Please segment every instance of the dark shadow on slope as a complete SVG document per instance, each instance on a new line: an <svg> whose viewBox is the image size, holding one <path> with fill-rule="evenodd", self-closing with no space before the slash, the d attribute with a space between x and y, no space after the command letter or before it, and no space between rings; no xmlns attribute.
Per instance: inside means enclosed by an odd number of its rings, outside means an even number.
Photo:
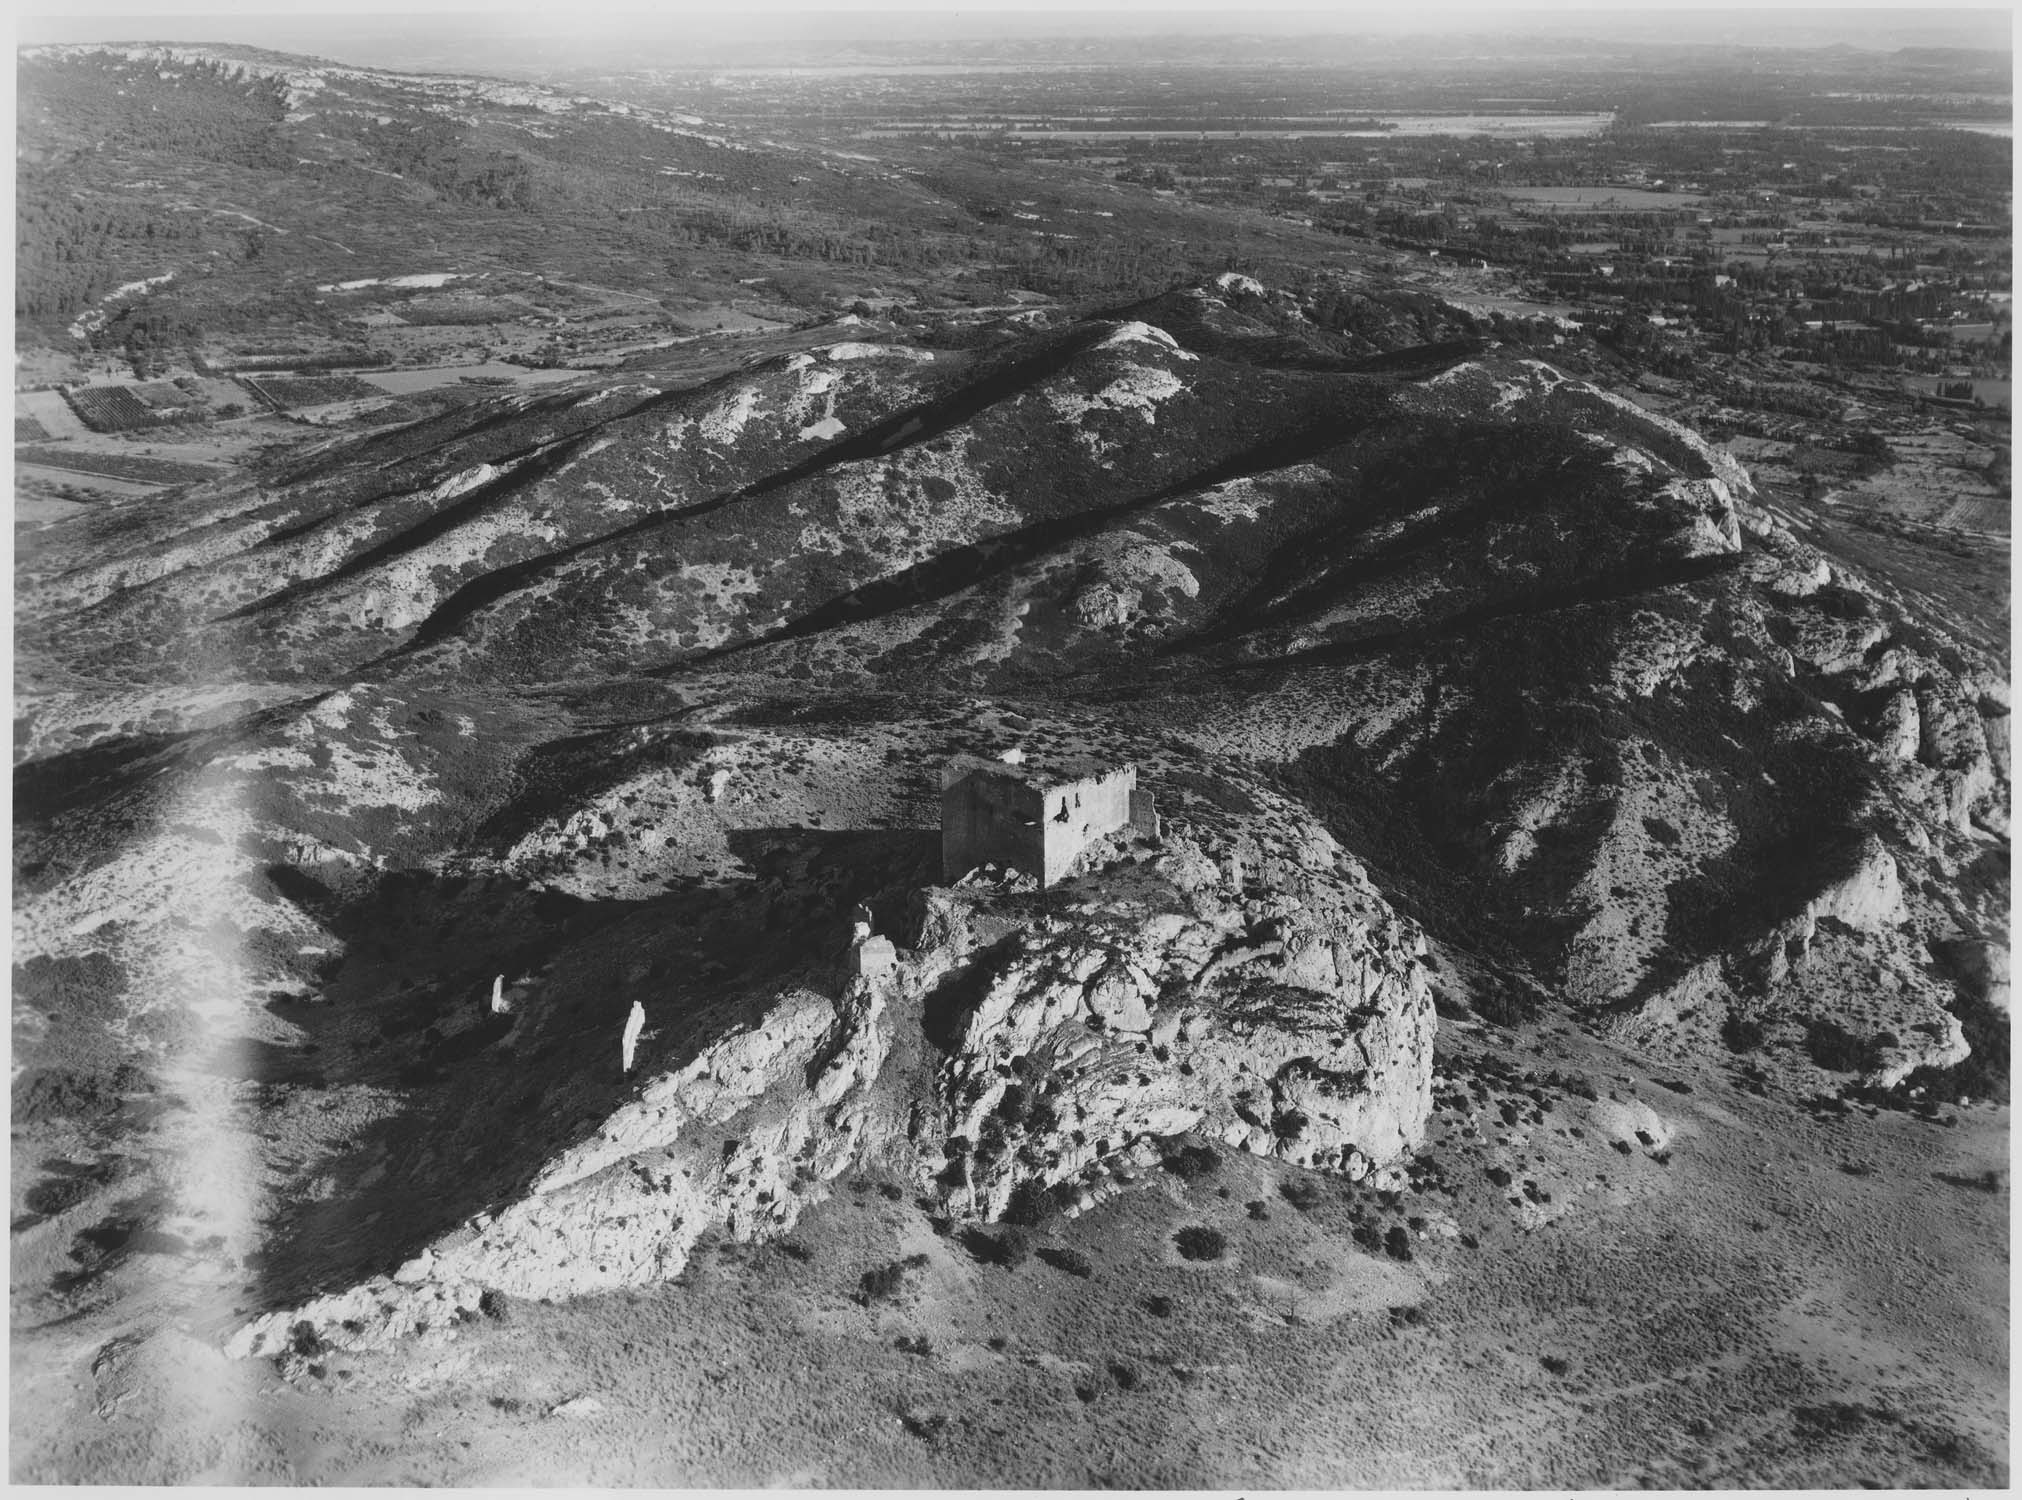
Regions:
<svg viewBox="0 0 2022 1500"><path fill-rule="evenodd" d="M106 801L181 762L182 753L204 737L205 731L184 731L175 733L121 735L86 746L21 763L13 769L13 816L17 825L42 823Z"/></svg>
<svg viewBox="0 0 2022 1500"><path fill-rule="evenodd" d="M448 637L479 611L527 585L546 572L593 548L622 543L673 529L736 504L751 500L849 463L882 456L927 442L1058 372L1075 356L1093 345L1103 330L1098 329L1051 341L1044 350L990 370L946 396L905 411L813 454L802 462L706 500L651 515L618 530L562 547L536 558L494 570L464 584L439 605L406 642L367 666L381 667ZM674 392L655 400L670 400L687 392ZM654 404L651 400L632 410L641 411Z"/></svg>
<svg viewBox="0 0 2022 1500"><path fill-rule="evenodd" d="M357 1100L359 1088L395 1101L394 1110L352 1134L334 1154L300 1163L271 1223L257 1277L258 1309L290 1306L390 1270L475 1215L520 1198L548 1161L586 1138L651 1079L682 1066L732 1030L761 1024L779 988L794 982L839 994L851 910L863 901L882 917L902 911L904 896L934 871L939 840L927 831L769 828L730 835L744 872L723 881L682 880L654 899L587 899L505 877L406 872L367 892L308 897L300 871L269 872L345 943L315 997L275 995L269 1007L300 1036L292 1044L242 1043L217 1055L216 1071L255 1083L271 1108L305 1092ZM644 1005L648 1022L634 1073L621 1076L618 1039L633 1001ZM489 1014L492 980L533 981L510 1018Z"/></svg>
<svg viewBox="0 0 2022 1500"><path fill-rule="evenodd" d="M591 434L580 434L549 446L513 469L426 514L391 537L352 556L330 571L289 585L218 617L218 622L251 618L308 598L392 558L417 550L467 523L559 470L593 441Z"/></svg>
<svg viewBox="0 0 2022 1500"><path fill-rule="evenodd" d="M224 725L162 733L131 733L23 762L13 770L14 875L24 890L46 890L110 857L123 839L152 833L163 819L172 817L183 789L216 756L236 748L319 701L318 694L257 710Z"/></svg>
<svg viewBox="0 0 2022 1500"><path fill-rule="evenodd" d="M1403 646L1422 644L1505 620L1623 599L1662 588L1693 583L1738 570L1742 560L1738 554L1723 554L1618 571L1603 578L1590 579L1512 599L1466 608L1435 620L1389 629L1286 653L1220 663L1218 670L1231 674L1290 669L1306 665L1354 661L1379 655ZM1189 643L1181 643L1174 654L1189 650Z"/></svg>
<svg viewBox="0 0 2022 1500"><path fill-rule="evenodd" d="M927 1040L943 1055L955 1052L969 1018L988 993L990 986L1020 953L1022 933L1015 931L988 947L970 954L962 964L950 970L938 985L922 998L922 1029Z"/></svg>
<svg viewBox="0 0 2022 1500"><path fill-rule="evenodd" d="M1661 945L1643 959L1632 990L1594 1014L1628 1015L1707 959L1742 950L1851 868L1879 789L1870 755L1859 743L1835 737L1797 688L1770 685L1763 702L1741 708L1718 671L1684 675L1665 694L1623 700L1596 690L1625 620L1617 611L1580 609L1554 615L1504 618L1486 629L1390 643L1397 675L1431 680L1424 714L1391 724L1372 744L1350 731L1336 743L1305 750L1284 769L1291 785L1370 869L1388 899L1443 940L1555 977L1567 955L1566 945L1593 914L1571 892L1592 866L1604 811L1637 781L1646 758L1688 779L1732 832L1733 844L1664 870ZM1588 789L1569 804L1556 842L1515 872L1504 870L1484 829L1508 817L1511 794L1576 759L1595 768ZM1373 692L1392 679L1380 674L1365 684ZM1759 974L1730 973L1736 982L1759 982Z"/></svg>
<svg viewBox="0 0 2022 1500"><path fill-rule="evenodd" d="M1798 914L1812 897L1852 871L1864 844L1863 832L1822 806L1815 820L1794 809L1793 818L1742 829L1739 842L1667 888L1666 950L1652 962L1645 977L1627 994L1604 1009L1608 1015L1631 1015L1709 958L1727 955L1730 976L1752 989L1765 983L1766 954L1750 959L1750 950L1769 936L1776 923ZM1815 1062L1831 1068L1824 1055L1832 1048L1826 1031L1815 1031L1807 1044ZM1763 771L1776 775L1777 760L1763 761ZM1851 761L1847 769L1859 776L1869 768ZM1787 956L1801 961L1803 946ZM1861 1071L1849 1065L1840 1071Z"/></svg>
<svg viewBox="0 0 2022 1500"><path fill-rule="evenodd" d="M1337 421L1313 423L1242 451L1162 489L1069 516L1045 520L977 542L944 551L899 572L869 582L763 636L690 657L654 670L661 676L712 664L742 653L834 629L859 624L949 596L1067 546L1138 512L1236 480L1299 464L1340 446L1345 439Z"/></svg>
<svg viewBox="0 0 2022 1500"><path fill-rule="evenodd" d="M1588 579L1534 584L1529 591L1545 609L1580 600L1583 587L1640 589L1665 578L1669 563L1620 560L1651 543L1616 521L1618 482L1573 435L1556 426L1461 423L1431 433L1412 425L1356 445L1351 472L1358 502L1329 524L1284 543L1270 558L1250 589L1222 609L1216 624L1160 648L1161 655L1193 654L1275 630L1285 630L1354 600L1418 563L1434 563L1441 587L1427 600L1425 626L1447 617L1461 623L1510 607L1512 600L1491 600L1440 615L1444 596L1508 590L1507 558L1497 552L1516 546L1530 566L1561 575L1585 570ZM1575 550L1549 532L1546 517L1590 531L1596 544ZM1390 533L1370 542L1380 528Z"/></svg>
<svg viewBox="0 0 2022 1500"><path fill-rule="evenodd" d="M280 486L314 483L333 474L340 476L335 486L322 492L280 497L275 504L319 504L314 515L269 534L253 551L285 544L330 522L386 500L402 498L440 482L450 472L484 463L513 464L651 406L666 393L645 397L623 407L600 405L568 431L547 433L533 441L486 442L496 434L574 414L584 404L586 392L571 389L563 395L542 398L523 408L494 401L421 419L386 432L376 433L270 481ZM375 448L399 443L406 451L379 458Z"/></svg>
<svg viewBox="0 0 2022 1500"><path fill-rule="evenodd" d="M471 834L471 846L503 852L515 840L589 802L614 785L646 771L674 771L692 764L726 737L711 729L687 727L673 715L630 724L591 730L546 741L523 757L509 772L513 787L507 799Z"/></svg>
<svg viewBox="0 0 2022 1500"><path fill-rule="evenodd" d="M317 455L313 461L278 473L270 483L283 486L317 480L354 463L376 464L382 474L405 464L433 463L440 450L451 443L472 444L513 427L565 416L582 402L586 393L578 388L543 394L522 405L512 396L422 417L411 423L361 437L335 451ZM564 439L569 433L512 449L471 452L467 462L498 461L499 456L517 457L533 448ZM593 421L599 425L632 409L599 411ZM347 497L347 507L378 496ZM396 482L407 483L407 475Z"/></svg>
<svg viewBox="0 0 2022 1500"><path fill-rule="evenodd" d="M1477 338L1458 338L1417 345L1375 355L1352 358L1343 363L1343 372L1388 375L1404 381L1417 381L1431 378L1468 360L1480 357L1490 347L1487 341Z"/></svg>
<svg viewBox="0 0 2022 1500"><path fill-rule="evenodd" d="M1338 518L1288 540L1271 555L1249 588L1221 610L1218 622L1160 649L1163 656L1195 651L1295 622L1350 598L1361 589L1419 558L1452 554L1451 543L1481 529L1500 514L1521 509L1542 498L1530 483L1499 492L1482 483L1494 459L1525 439L1500 428L1449 431L1434 445L1421 430L1413 428L1355 442L1350 469L1355 500ZM1444 496L1441 513L1370 550L1363 541L1375 527L1397 524ZM1536 458L1526 445L1524 462Z"/></svg>

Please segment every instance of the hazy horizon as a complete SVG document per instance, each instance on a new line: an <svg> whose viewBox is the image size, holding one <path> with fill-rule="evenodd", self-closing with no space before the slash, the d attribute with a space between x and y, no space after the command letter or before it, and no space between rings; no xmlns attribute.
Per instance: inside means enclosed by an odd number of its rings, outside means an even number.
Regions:
<svg viewBox="0 0 2022 1500"><path fill-rule="evenodd" d="M1239 11L1182 4L1066 11L1042 4L984 10L746 7L733 16L677 8L646 13L591 9L558 17L551 12L415 11L253 15L215 12L27 15L16 18L16 45L80 42L232 43L316 55L361 65L530 64L577 66L657 65L650 50L676 46L698 60L717 50L818 42L861 45L1173 37L1358 36L1435 44L1473 37L1557 37L1619 43L1785 47L1851 46L1871 51L1923 46L2011 49L2012 15L2006 8L1726 7L1665 8L1621 6L1512 10L1467 6Z"/></svg>

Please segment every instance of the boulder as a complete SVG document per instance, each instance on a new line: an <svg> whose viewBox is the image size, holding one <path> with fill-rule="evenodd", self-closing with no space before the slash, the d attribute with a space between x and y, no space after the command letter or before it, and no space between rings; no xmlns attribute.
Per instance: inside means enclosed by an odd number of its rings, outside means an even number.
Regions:
<svg viewBox="0 0 2022 1500"><path fill-rule="evenodd" d="M1915 694L1907 688L1895 690L1885 702L1877 718L1874 736L1884 755L1893 760L1907 762L1917 759L1922 742L1921 718Z"/></svg>
<svg viewBox="0 0 2022 1500"><path fill-rule="evenodd" d="M1084 628L1096 630L1126 625L1136 612L1140 597L1138 590L1121 588L1105 580L1090 585L1076 594L1072 608Z"/></svg>
<svg viewBox="0 0 2022 1500"><path fill-rule="evenodd" d="M1940 1021L1926 1026L1921 1025L1906 1037L1880 1047L1877 1064L1863 1074L1863 1082L1872 1087L1886 1090L1894 1087L1919 1068L1947 1069L1965 1061L1972 1054L1959 1020L1950 1014L1943 1014Z"/></svg>

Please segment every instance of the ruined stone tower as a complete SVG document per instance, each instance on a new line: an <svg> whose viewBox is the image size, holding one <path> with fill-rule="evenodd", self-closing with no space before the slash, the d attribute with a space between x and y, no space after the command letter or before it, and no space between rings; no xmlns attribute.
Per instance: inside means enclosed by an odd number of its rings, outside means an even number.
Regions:
<svg viewBox="0 0 2022 1500"><path fill-rule="evenodd" d="M1137 790L1135 766L1114 766L1087 759L1044 767L985 762L956 762L945 768L942 804L943 878L952 882L985 863L1016 869L1048 887L1069 873L1081 852L1093 841L1128 826L1150 835L1156 833L1156 814L1149 794Z"/></svg>

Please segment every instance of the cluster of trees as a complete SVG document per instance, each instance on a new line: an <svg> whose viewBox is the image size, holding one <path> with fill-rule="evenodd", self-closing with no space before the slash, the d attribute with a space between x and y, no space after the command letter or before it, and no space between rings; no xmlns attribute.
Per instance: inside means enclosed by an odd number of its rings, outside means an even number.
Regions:
<svg viewBox="0 0 2022 1500"><path fill-rule="evenodd" d="M1133 292L1164 287L1185 270L1222 269L1221 252L1122 227L1108 233L1092 232L1075 238L1034 234L1018 224L987 220L953 230L924 230L916 224L849 217L754 198L689 194L672 203L652 206L626 216L673 244L716 247L834 265L902 270L968 266L990 282L1067 296Z"/></svg>
<svg viewBox="0 0 2022 1500"><path fill-rule="evenodd" d="M424 183L458 204L529 212L542 205L535 170L522 156L469 141L463 128L442 119L431 118L419 121L396 121L372 127L361 137L381 169Z"/></svg>
<svg viewBox="0 0 2022 1500"><path fill-rule="evenodd" d="M186 311L172 303L149 302L119 309L92 337L95 348L118 348L132 365L137 375L145 378L170 364L175 353L200 341L205 331Z"/></svg>
<svg viewBox="0 0 2022 1500"><path fill-rule="evenodd" d="M285 87L277 80L244 74L218 62L132 60L105 52L30 57L18 65L19 140L40 152L113 151L138 146L159 154L248 167L285 168L293 162L281 129L287 111Z"/></svg>
<svg viewBox="0 0 2022 1500"><path fill-rule="evenodd" d="M201 212L179 211L111 191L91 191L92 165L136 152L251 167L286 168L293 162L280 137L286 102L277 82L241 75L218 63L134 61L105 54L24 58L18 70L17 263L15 306L17 318L43 324L68 322L117 286L193 258L193 249L215 237Z"/></svg>
<svg viewBox="0 0 2022 1500"><path fill-rule="evenodd" d="M1846 410L1845 401L1815 387L1755 381L1723 374L1717 367L1697 371L1697 383L1728 405L1755 411L1773 411L1830 423L1842 421Z"/></svg>
<svg viewBox="0 0 2022 1500"><path fill-rule="evenodd" d="M135 266L150 268L175 260L174 253L200 242L205 232L202 217L104 198L76 197L58 174L22 167L17 176L17 242L15 315L27 322L68 322L113 288L135 278Z"/></svg>
<svg viewBox="0 0 2022 1500"><path fill-rule="evenodd" d="M1070 240L1013 235L993 246L986 241L979 268L987 278L1004 287L1022 287L1062 297L1141 293L1163 288L1192 270L1219 269L1223 259L1203 246L1196 253L1186 243L1159 238L1120 235Z"/></svg>
<svg viewBox="0 0 2022 1500"><path fill-rule="evenodd" d="M1328 278L1311 289L1306 305L1307 316L1327 331L1350 335L1383 348L1438 342L1476 335L1474 320L1430 294L1401 290L1372 295Z"/></svg>

